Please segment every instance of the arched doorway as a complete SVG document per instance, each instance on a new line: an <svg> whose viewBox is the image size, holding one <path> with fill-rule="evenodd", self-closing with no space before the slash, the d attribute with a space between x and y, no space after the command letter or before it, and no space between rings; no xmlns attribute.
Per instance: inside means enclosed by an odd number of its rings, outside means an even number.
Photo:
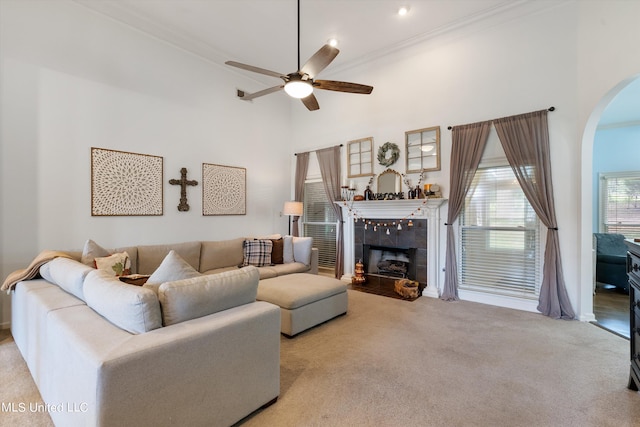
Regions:
<svg viewBox="0 0 640 427"><path fill-rule="evenodd" d="M587 321L597 320L594 315L593 294L595 279L595 254L593 250L593 232L597 231L596 218L598 193L594 189L596 181L593 161L596 138L598 128L609 127L640 126L640 74L630 77L620 82L602 97L592 112L586 124L582 139L581 204L581 255L580 260L581 282L579 303L581 316L580 320ZM621 153L621 156L628 156L630 153ZM640 171L640 159L636 168Z"/></svg>

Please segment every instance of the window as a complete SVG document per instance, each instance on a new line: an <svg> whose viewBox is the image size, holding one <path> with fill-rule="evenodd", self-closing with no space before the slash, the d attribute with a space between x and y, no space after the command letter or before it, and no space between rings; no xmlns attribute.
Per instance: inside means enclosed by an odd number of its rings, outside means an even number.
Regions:
<svg viewBox="0 0 640 427"><path fill-rule="evenodd" d="M304 199L303 236L313 237L314 247L318 248L319 254L319 268L335 269L336 247L336 229L337 219L330 202L327 198L323 184L320 180L319 182L309 182L305 183Z"/></svg>
<svg viewBox="0 0 640 427"><path fill-rule="evenodd" d="M627 238L640 238L640 172L624 172L620 173L605 173L600 175L600 189L599 194L600 216L599 226L600 232L622 234Z"/></svg>
<svg viewBox="0 0 640 427"><path fill-rule="evenodd" d="M540 258L540 222L524 194L510 166L501 166L477 170L471 188L466 197L460 220L460 260L459 267L460 289L464 289L513 297L537 299L539 292L541 271Z"/></svg>

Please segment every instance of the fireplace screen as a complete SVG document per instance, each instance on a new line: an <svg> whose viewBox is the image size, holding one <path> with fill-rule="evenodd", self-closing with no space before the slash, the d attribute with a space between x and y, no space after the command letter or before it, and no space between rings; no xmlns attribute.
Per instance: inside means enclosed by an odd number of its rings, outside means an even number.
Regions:
<svg viewBox="0 0 640 427"><path fill-rule="evenodd" d="M378 275L383 277L400 278L406 278L414 280L415 276L415 268L414 264L415 254L415 249L411 248L396 248L365 245L365 256L364 263L367 274L372 275Z"/></svg>

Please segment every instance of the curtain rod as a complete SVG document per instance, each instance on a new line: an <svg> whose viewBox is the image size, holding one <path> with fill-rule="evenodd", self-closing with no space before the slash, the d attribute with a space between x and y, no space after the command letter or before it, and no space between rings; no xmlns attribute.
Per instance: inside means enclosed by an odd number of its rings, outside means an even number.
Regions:
<svg viewBox="0 0 640 427"><path fill-rule="evenodd" d="M306 152L314 152L319 150L321 149L317 149L315 150L310 150ZM295 156L302 153L294 153L294 157ZM342 147L343 147L343 144L340 144L337 146ZM324 147L327 148L332 148L330 147ZM305 153L304 151L303 153Z"/></svg>
<svg viewBox="0 0 640 427"><path fill-rule="evenodd" d="M552 106L546 110L551 112L555 111L555 107L553 106ZM447 129L450 130L452 129L452 126L448 126Z"/></svg>

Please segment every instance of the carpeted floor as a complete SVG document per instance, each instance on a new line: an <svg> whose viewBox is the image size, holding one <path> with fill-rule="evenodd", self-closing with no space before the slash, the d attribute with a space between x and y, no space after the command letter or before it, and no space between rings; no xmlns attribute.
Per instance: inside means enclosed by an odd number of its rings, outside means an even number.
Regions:
<svg viewBox="0 0 640 427"><path fill-rule="evenodd" d="M281 394L275 404L242 420L237 426L578 426L638 426L640 418L640 394L626 389L629 367L629 341L588 323L552 320L541 315L467 302L448 303L428 297L409 302L349 290L349 313L291 339L281 338ZM6 340L0 343L0 402L32 401L40 398L14 343ZM28 424L16 418L22 414L0 413L0 425L51 425L46 413L29 415Z"/></svg>

